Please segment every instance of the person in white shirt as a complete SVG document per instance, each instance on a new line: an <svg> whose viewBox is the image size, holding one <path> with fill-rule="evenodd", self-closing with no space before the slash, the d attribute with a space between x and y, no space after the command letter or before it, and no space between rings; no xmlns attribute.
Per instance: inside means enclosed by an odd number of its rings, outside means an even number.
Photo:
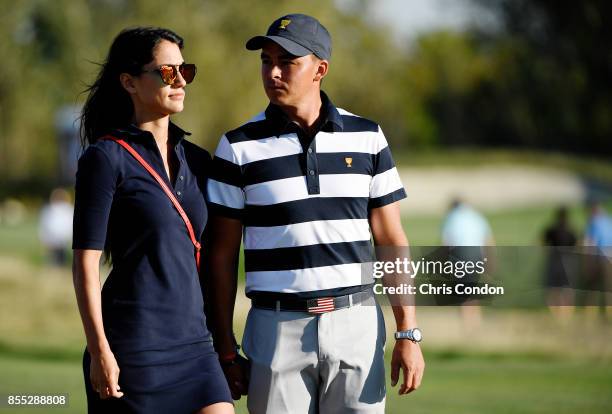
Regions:
<svg viewBox="0 0 612 414"><path fill-rule="evenodd" d="M49 262L54 265L61 266L67 264L68 254L68 250L72 236L73 224L73 207L69 193L65 190L61 188L56 188L51 193L49 203L41 208L39 223L39 237L41 242L47 250Z"/></svg>

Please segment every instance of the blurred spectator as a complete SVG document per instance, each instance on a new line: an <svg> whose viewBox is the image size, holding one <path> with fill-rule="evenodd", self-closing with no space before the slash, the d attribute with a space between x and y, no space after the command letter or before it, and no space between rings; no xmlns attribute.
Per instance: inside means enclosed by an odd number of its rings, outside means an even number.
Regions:
<svg viewBox="0 0 612 414"><path fill-rule="evenodd" d="M68 250L72 236L73 206L71 203L69 192L59 187L51 192L49 203L43 207L40 214L39 235L41 241L47 250L49 262L54 265L61 266L66 265L68 258Z"/></svg>
<svg viewBox="0 0 612 414"><path fill-rule="evenodd" d="M612 219L605 211L600 202L596 201L591 201L588 206L589 210L589 218L585 235L585 246L597 246L604 254L609 251L612 246Z"/></svg>
<svg viewBox="0 0 612 414"><path fill-rule="evenodd" d="M442 242L444 246L452 247L451 252L455 260L476 261L492 258L492 252L485 247L495 245L491 229L488 222L484 216L472 207L458 198L453 200L442 226ZM482 317L478 299L467 299L461 308L462 317L466 328L474 329L480 326ZM476 275L468 280L462 278L462 282L477 284L482 281ZM487 262L488 267L492 264Z"/></svg>
<svg viewBox="0 0 612 414"><path fill-rule="evenodd" d="M450 210L444 220L442 228L442 241L445 246L481 246L494 245L491 229L485 217L477 211L459 199L455 199L451 204Z"/></svg>
<svg viewBox="0 0 612 414"><path fill-rule="evenodd" d="M603 303L607 315L612 317L612 218L607 214L599 201L591 200L588 204L589 217L583 242L584 246L590 247L594 250L589 250L585 256L587 260L586 284L585 288L592 293L587 299L587 305L598 305L600 297L603 296ZM601 291L603 295L599 294Z"/></svg>
<svg viewBox="0 0 612 414"><path fill-rule="evenodd" d="M572 270L572 256L568 250L562 247L575 246L577 242L576 235L569 224L567 207L559 207L556 212L554 221L549 227L545 229L543 236L543 245L552 247L546 252L548 253L544 284L547 291L546 296L546 300L550 310L558 319L565 319L573 313L574 299L574 287L570 283L569 276Z"/></svg>

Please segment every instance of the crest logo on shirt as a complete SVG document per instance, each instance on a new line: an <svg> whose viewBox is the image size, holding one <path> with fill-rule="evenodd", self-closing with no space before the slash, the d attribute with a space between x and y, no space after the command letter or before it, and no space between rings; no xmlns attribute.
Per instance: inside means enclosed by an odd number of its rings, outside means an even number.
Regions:
<svg viewBox="0 0 612 414"><path fill-rule="evenodd" d="M344 159L346 163L346 166L349 168L353 167L352 166L352 161L353 161L352 157L345 157Z"/></svg>
<svg viewBox="0 0 612 414"><path fill-rule="evenodd" d="M281 23L279 27L281 29L286 29L287 27L291 22L292 21L288 19L285 19L281 20Z"/></svg>

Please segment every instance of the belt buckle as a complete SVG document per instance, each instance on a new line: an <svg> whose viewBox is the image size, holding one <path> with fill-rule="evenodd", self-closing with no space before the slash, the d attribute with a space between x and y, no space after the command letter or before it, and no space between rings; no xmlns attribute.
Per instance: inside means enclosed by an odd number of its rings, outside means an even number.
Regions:
<svg viewBox="0 0 612 414"><path fill-rule="evenodd" d="M335 310L335 303L333 297L325 297L321 298L311 299L307 301L307 312L313 314L319 314L329 312Z"/></svg>

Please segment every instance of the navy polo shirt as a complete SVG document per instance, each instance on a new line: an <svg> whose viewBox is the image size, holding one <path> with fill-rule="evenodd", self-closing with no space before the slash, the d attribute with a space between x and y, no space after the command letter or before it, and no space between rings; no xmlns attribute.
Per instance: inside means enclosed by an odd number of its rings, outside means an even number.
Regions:
<svg viewBox="0 0 612 414"><path fill-rule="evenodd" d="M155 180L134 157L114 141L100 140L87 148L79 161L76 183L73 248L101 250L107 245L112 254L112 269L102 289L102 310L106 334L114 351L134 351L159 350L211 340L205 323L202 294L194 256L194 248L183 221L169 199ZM169 129L169 138L178 162L175 182L171 182L164 168L160 152L151 133L139 129L133 125L114 131L111 135L126 140L155 170L173 191L192 223L196 236L201 238L207 221L207 210L204 196L206 177L211 158L208 152L184 139L185 132L171 123Z"/></svg>

